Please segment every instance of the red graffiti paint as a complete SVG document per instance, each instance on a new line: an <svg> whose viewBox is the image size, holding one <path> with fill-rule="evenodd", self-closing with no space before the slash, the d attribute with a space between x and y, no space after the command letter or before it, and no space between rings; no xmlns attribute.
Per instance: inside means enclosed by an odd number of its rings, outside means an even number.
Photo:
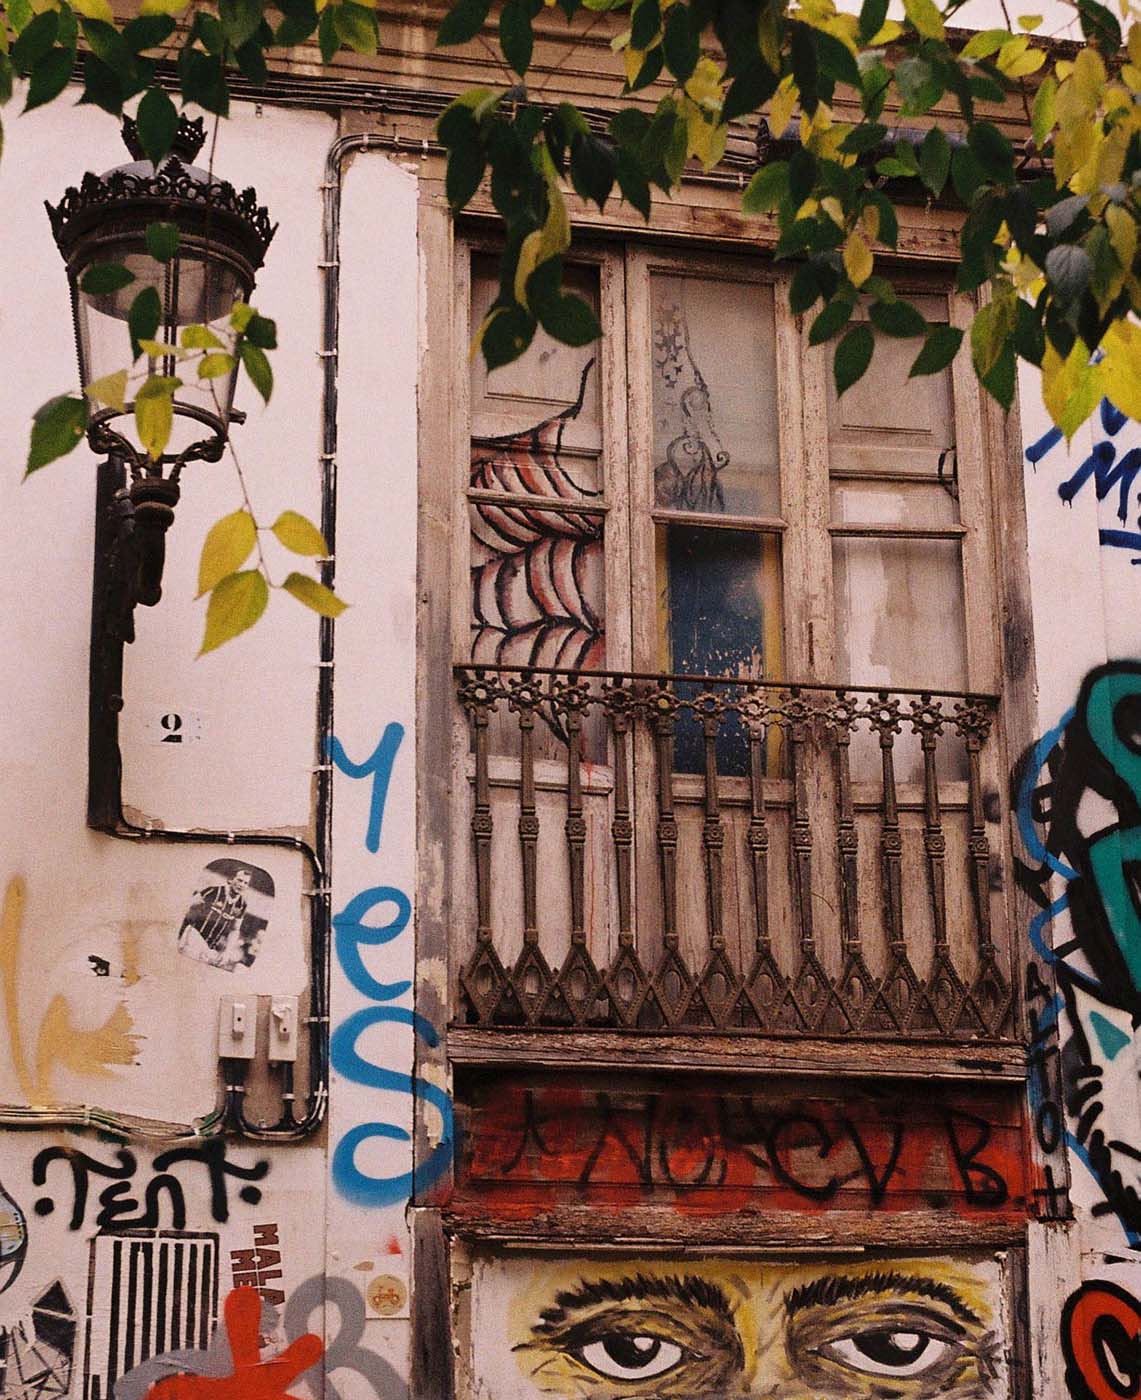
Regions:
<svg viewBox="0 0 1141 1400"><path fill-rule="evenodd" d="M277 1356L261 1361L259 1343L261 1300L254 1288L240 1288L232 1291L225 1300L224 1321L231 1349L233 1370L229 1376L213 1377L184 1374L163 1379L149 1389L144 1400L297 1400L289 1395L288 1388L298 1377L322 1357L324 1349L321 1339L313 1334L301 1335Z"/></svg>
<svg viewBox="0 0 1141 1400"><path fill-rule="evenodd" d="M1141 1306L1131 1294L1116 1284L1103 1280L1084 1283L1067 1301L1062 1317L1061 1338L1067 1363L1066 1380L1073 1400L1134 1400L1141 1395Z"/></svg>

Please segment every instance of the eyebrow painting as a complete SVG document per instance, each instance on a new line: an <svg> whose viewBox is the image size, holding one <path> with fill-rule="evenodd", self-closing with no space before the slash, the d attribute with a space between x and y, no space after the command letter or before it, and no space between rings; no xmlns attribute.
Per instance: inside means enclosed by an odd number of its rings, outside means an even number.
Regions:
<svg viewBox="0 0 1141 1400"><path fill-rule="evenodd" d="M480 1256L473 1262L471 1360L480 1400L735 1400L780 1396L780 1400L875 1400L888 1394L901 1400L1007 1400L1009 1389L1004 1353L1003 1264L996 1256L895 1257L855 1262L826 1258L775 1262L737 1257L565 1257L514 1253L508 1256Z"/></svg>

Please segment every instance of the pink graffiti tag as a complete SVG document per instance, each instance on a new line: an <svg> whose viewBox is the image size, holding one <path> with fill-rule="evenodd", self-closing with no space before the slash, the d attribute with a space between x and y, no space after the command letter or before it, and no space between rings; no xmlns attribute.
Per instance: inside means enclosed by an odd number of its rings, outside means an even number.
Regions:
<svg viewBox="0 0 1141 1400"><path fill-rule="evenodd" d="M277 1356L261 1361L259 1343L261 1300L256 1290L244 1287L233 1290L224 1301L224 1320L231 1351L233 1368L230 1375L221 1377L181 1374L158 1381L147 1391L145 1400L296 1400L288 1394L288 1387L304 1372L322 1357L324 1349L321 1339L313 1334L301 1335Z"/></svg>

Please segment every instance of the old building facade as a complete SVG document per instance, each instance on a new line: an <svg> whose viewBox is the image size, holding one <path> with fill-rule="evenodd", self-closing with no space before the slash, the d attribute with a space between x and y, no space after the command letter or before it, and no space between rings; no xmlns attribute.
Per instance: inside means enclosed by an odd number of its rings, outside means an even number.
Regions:
<svg viewBox="0 0 1141 1400"><path fill-rule="evenodd" d="M756 152L742 131L716 175L693 172L652 217L576 205L572 281L597 310L606 335L582 350L538 338L522 361L489 375L467 348L493 294L497 231L485 198L460 222L448 211L433 123L454 94L494 75L480 50L434 51L431 12L382 15L383 53L318 70L303 56L239 102L217 138L217 173L256 189L279 225L254 301L281 326L274 398L233 434L259 524L294 508L324 522L347 610L332 629L278 595L255 630L199 660L198 548L209 524L241 502L227 463L187 467L159 606L137 614L111 730L122 764L88 763L89 666L96 457L83 450L16 487L28 409L67 386L73 357L65 281L41 204L122 159L115 127L57 104L18 121L3 163L6 351L0 393L10 440L5 529L5 848L0 1055L0 1396L135 1400L182 1372L185 1396L239 1394L238 1364L289 1352L258 1394L468 1400L637 1397L1126 1396L1138 1393L1140 1115L1134 1030L1141 962L1136 892L1141 670L1137 428L1106 405L1068 447L1051 429L1030 374L1008 419L982 393L964 356L942 375L910 382L895 342L882 343L866 379L837 401L825 356L788 308L789 264L773 261L774 229L738 211ZM954 290L956 210L905 200L893 279L934 319L969 325L975 298ZM576 42L548 11L532 80L601 114L614 95L605 25ZM275 578L288 560L262 531Z"/></svg>

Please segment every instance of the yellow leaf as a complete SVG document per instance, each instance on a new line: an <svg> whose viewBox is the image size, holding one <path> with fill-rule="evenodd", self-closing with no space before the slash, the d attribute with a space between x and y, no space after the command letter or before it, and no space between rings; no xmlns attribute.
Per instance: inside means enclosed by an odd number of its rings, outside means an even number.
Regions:
<svg viewBox="0 0 1141 1400"><path fill-rule="evenodd" d="M241 301L236 301L232 306L230 318L230 326L241 334L246 330L255 312L253 306Z"/></svg>
<svg viewBox="0 0 1141 1400"><path fill-rule="evenodd" d="M942 17L933 0L904 0L904 8L908 19L919 34L925 38L942 39L945 35L945 29Z"/></svg>
<svg viewBox="0 0 1141 1400"><path fill-rule="evenodd" d="M268 585L258 569L228 574L212 590L208 604L204 636L199 655L206 654L253 626L264 612L268 599Z"/></svg>
<svg viewBox="0 0 1141 1400"><path fill-rule="evenodd" d="M1023 30L1032 31L1036 29L1042 24L1043 16L1034 14L1023 15L1018 17L1018 24Z"/></svg>
<svg viewBox="0 0 1141 1400"><path fill-rule="evenodd" d="M1086 165L1094 154L1101 133L1092 122L1083 118L1075 123L1060 123L1054 139L1054 161L1056 182L1059 187L1070 184L1076 172Z"/></svg>
<svg viewBox="0 0 1141 1400"><path fill-rule="evenodd" d="M232 372L235 364L234 357L227 353L214 352L204 355L198 366L198 378L207 380L222 377Z"/></svg>
<svg viewBox="0 0 1141 1400"><path fill-rule="evenodd" d="M683 107L687 136L687 156L697 156L706 171L712 170L720 161L724 153L728 131L728 127L708 121L696 105L687 101Z"/></svg>
<svg viewBox="0 0 1141 1400"><path fill-rule="evenodd" d="M1105 208L1104 216L1113 249L1122 268L1131 270L1137 252L1138 234L1137 226L1134 220L1124 208L1111 204Z"/></svg>
<svg viewBox="0 0 1141 1400"><path fill-rule="evenodd" d="M333 618L338 617L348 605L329 589L311 577L297 573L291 573L285 580L282 587L306 606L323 616Z"/></svg>
<svg viewBox="0 0 1141 1400"><path fill-rule="evenodd" d="M225 578L238 570L248 557L256 542L256 525L248 510L241 509L218 520L208 532L201 554L198 581L198 597L213 590Z"/></svg>
<svg viewBox="0 0 1141 1400"><path fill-rule="evenodd" d="M882 47L899 38L903 32L903 26L897 21L888 18L872 38L868 47Z"/></svg>
<svg viewBox="0 0 1141 1400"><path fill-rule="evenodd" d="M1121 77L1133 94L1141 91L1141 66L1126 64L1121 71Z"/></svg>
<svg viewBox="0 0 1141 1400"><path fill-rule="evenodd" d="M843 208L838 198L834 196L827 196L820 200L821 207L831 220L840 228L844 228L846 222Z"/></svg>
<svg viewBox="0 0 1141 1400"><path fill-rule="evenodd" d="M125 399L128 371L124 369L94 381L87 385L84 392L93 401L102 403L120 412L125 411Z"/></svg>
<svg viewBox="0 0 1141 1400"><path fill-rule="evenodd" d="M1141 327L1132 322L1120 321L1113 325L1103 337L1101 347L1105 355L1100 365L1103 392L1117 408L1136 421L1141 421Z"/></svg>
<svg viewBox="0 0 1141 1400"><path fill-rule="evenodd" d="M114 24L114 16L108 0L70 0L72 9L88 19L110 24Z"/></svg>
<svg viewBox="0 0 1141 1400"><path fill-rule="evenodd" d="M771 134L775 138L779 138L784 134L799 96L798 90L791 74L783 78L771 100L768 122Z"/></svg>
<svg viewBox="0 0 1141 1400"><path fill-rule="evenodd" d="M860 221L868 238L872 242L878 239L880 226L880 212L878 207L872 203L864 207L860 215Z"/></svg>
<svg viewBox="0 0 1141 1400"><path fill-rule="evenodd" d="M1128 31L1127 46L1130 62L1136 67L1141 68L1141 20L1132 23Z"/></svg>
<svg viewBox="0 0 1141 1400"><path fill-rule="evenodd" d="M169 440L173 422L173 392L181 383L180 379L164 376L151 376L141 386L135 398L135 423L140 441L152 459L157 461L162 454Z"/></svg>
<svg viewBox="0 0 1141 1400"><path fill-rule="evenodd" d="M723 74L718 64L708 57L702 57L698 62L693 73L685 84L685 93L694 103L708 111L719 115L723 99Z"/></svg>
<svg viewBox="0 0 1141 1400"><path fill-rule="evenodd" d="M1064 361L1048 341L1041 367L1043 401L1056 426L1062 430L1068 441L1094 410L1102 396L1100 367L1090 363L1090 354L1085 342L1078 338Z"/></svg>
<svg viewBox="0 0 1141 1400"><path fill-rule="evenodd" d="M223 349L223 342L203 324L193 324L185 326L180 335L180 345L188 350L205 349Z"/></svg>
<svg viewBox="0 0 1141 1400"><path fill-rule="evenodd" d="M527 235L521 246L516 268L514 287L516 300L525 308L528 304L526 294L527 281L537 266L564 251L570 246L570 222L552 158L545 145L540 148L540 168L546 182L548 201L547 217L542 228Z"/></svg>
<svg viewBox="0 0 1141 1400"><path fill-rule="evenodd" d="M148 339L140 339L138 343L144 354L153 359L157 359L169 357L181 360L186 358L189 352L177 346L164 342L160 342Z"/></svg>
<svg viewBox="0 0 1141 1400"><path fill-rule="evenodd" d="M483 339L490 324L499 316L505 313L507 308L503 306L492 307L490 312L484 318L473 335L469 350L468 358L470 363L474 360L480 349Z"/></svg>
<svg viewBox="0 0 1141 1400"><path fill-rule="evenodd" d="M325 538L319 529L305 517L294 511L283 511L272 527L272 532L285 547L295 553L308 556L319 557L327 556L329 551Z"/></svg>
<svg viewBox="0 0 1141 1400"><path fill-rule="evenodd" d="M631 86L636 80L643 66L646 54L644 50L627 47L624 51L623 58L625 75L627 86Z"/></svg>
<svg viewBox="0 0 1141 1400"><path fill-rule="evenodd" d="M1014 331L1017 321L1017 298L1010 289L979 309L974 318L970 334L972 359L977 375L981 378L988 374L997 362L1009 337Z"/></svg>
<svg viewBox="0 0 1141 1400"><path fill-rule="evenodd" d="M872 273L874 261L872 254L859 232L853 231L843 247L843 263L846 273L855 287L861 286Z"/></svg>
<svg viewBox="0 0 1141 1400"><path fill-rule="evenodd" d="M165 14L176 15L186 8L190 0L141 0L139 14L144 15L160 15Z"/></svg>
<svg viewBox="0 0 1141 1400"><path fill-rule="evenodd" d="M1009 78L1013 79L1031 74L1041 68L1047 57L1046 51L1042 49L1016 47L1027 36L1020 36L1012 44L1004 45L997 55L995 62L1000 71Z"/></svg>

